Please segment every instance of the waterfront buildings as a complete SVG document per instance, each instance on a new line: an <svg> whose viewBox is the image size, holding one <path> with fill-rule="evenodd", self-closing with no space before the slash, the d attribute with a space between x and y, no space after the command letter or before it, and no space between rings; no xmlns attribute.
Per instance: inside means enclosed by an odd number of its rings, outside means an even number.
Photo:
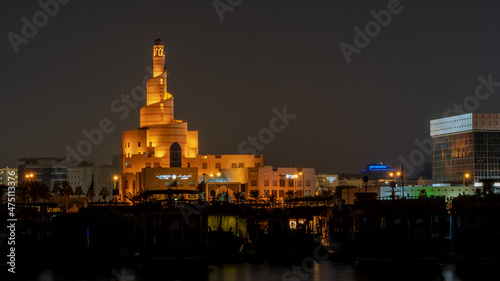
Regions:
<svg viewBox="0 0 500 281"><path fill-rule="evenodd" d="M233 197L235 193L246 193L247 199L250 190L259 190L265 195L275 195L279 197L284 197L287 191L295 191L299 195L315 195L314 176L314 169L280 168L264 167L263 155L245 154L210 155L199 155L198 150L198 131L188 129L187 121L174 118L174 94L167 92L167 79L165 63L165 49L161 38L156 38L153 47L153 77L147 81L147 98L146 105L140 109L140 127L136 130L123 131L121 144L122 150L122 174L120 178L120 196L123 201L126 194L136 195L141 189L147 189L155 191L161 199L162 190L175 189L182 189L190 191L199 190L206 197L218 197L223 191Z"/></svg>
<svg viewBox="0 0 500 281"><path fill-rule="evenodd" d="M27 174L33 174L32 180L41 181L47 185L51 191L55 184L62 185L63 181L68 181L73 189L79 186L82 187L82 191L86 194L91 185L93 178L94 182L94 191L97 197L100 189L104 187L109 188L109 193L118 184L116 176L120 174L120 166L119 157L115 156L112 163L100 166L96 166L94 162L90 161L74 162L66 162L66 158L62 157L25 157L18 160L23 163L18 167L20 184L25 183Z"/></svg>
<svg viewBox="0 0 500 281"><path fill-rule="evenodd" d="M284 168L268 166L264 167L254 168L249 168L249 192L256 190L260 191L264 197L273 196L280 199L284 199L287 195L295 194L299 197L307 197L316 195L315 180L315 168Z"/></svg>
<svg viewBox="0 0 500 281"><path fill-rule="evenodd" d="M79 186L82 187L82 190L86 195L94 179L94 193L97 198L99 191L103 188L107 188L111 195L113 189L118 186L118 177L120 173L118 165L108 165L96 166L92 161L84 161L80 162L74 162L67 166L67 180L74 189Z"/></svg>
<svg viewBox="0 0 500 281"><path fill-rule="evenodd" d="M500 113L469 113L456 116L437 119L430 121L430 133L432 140L432 177L434 183L477 184L482 179L500 179Z"/></svg>

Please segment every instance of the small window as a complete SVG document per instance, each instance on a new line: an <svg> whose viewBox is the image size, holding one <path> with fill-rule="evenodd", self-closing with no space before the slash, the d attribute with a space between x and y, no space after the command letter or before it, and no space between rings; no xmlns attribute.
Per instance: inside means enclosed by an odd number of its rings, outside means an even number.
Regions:
<svg viewBox="0 0 500 281"><path fill-rule="evenodd" d="M232 168L237 168L237 163L233 163L231 164Z"/></svg>
<svg viewBox="0 0 500 281"><path fill-rule="evenodd" d="M302 182L303 181L299 180L298 179L297 184L298 187L302 187Z"/></svg>
<svg viewBox="0 0 500 281"><path fill-rule="evenodd" d="M132 163L130 162L126 162L125 165L126 168L132 168Z"/></svg>
<svg viewBox="0 0 500 281"><path fill-rule="evenodd" d="M189 187L195 187L195 181L189 181Z"/></svg>
<svg viewBox="0 0 500 281"><path fill-rule="evenodd" d="M138 147L141 147L141 142L138 142Z"/></svg>
<svg viewBox="0 0 500 281"><path fill-rule="evenodd" d="M244 163L238 163L238 168L244 168Z"/></svg>
<svg viewBox="0 0 500 281"><path fill-rule="evenodd" d="M285 187L285 181L286 183L285 179L280 179L280 187Z"/></svg>
<svg viewBox="0 0 500 281"><path fill-rule="evenodd" d="M277 186L278 185L277 181L278 182L277 180L273 180L273 186Z"/></svg>
<svg viewBox="0 0 500 281"><path fill-rule="evenodd" d="M221 169L221 163L215 163L215 168L217 169Z"/></svg>
<svg viewBox="0 0 500 281"><path fill-rule="evenodd" d="M146 162L146 167L149 168L151 167L151 162Z"/></svg>
<svg viewBox="0 0 500 281"><path fill-rule="evenodd" d="M269 186L269 180L264 180L264 186Z"/></svg>
<svg viewBox="0 0 500 281"><path fill-rule="evenodd" d="M294 187L294 182L296 181L292 178L293 179L289 179L288 184L289 187Z"/></svg>
<svg viewBox="0 0 500 281"><path fill-rule="evenodd" d="M202 169L207 169L207 165L208 167L207 163L202 163Z"/></svg>
<svg viewBox="0 0 500 281"><path fill-rule="evenodd" d="M181 180L177 180L176 182L176 186L179 187L183 187L184 185L183 181Z"/></svg>
<svg viewBox="0 0 500 281"><path fill-rule="evenodd" d="M306 186L309 187L310 185L310 180L306 180Z"/></svg>
<svg viewBox="0 0 500 281"><path fill-rule="evenodd" d="M251 186L257 186L257 180L251 180Z"/></svg>
<svg viewBox="0 0 500 281"><path fill-rule="evenodd" d="M260 167L260 163L254 163L254 165L256 168Z"/></svg>

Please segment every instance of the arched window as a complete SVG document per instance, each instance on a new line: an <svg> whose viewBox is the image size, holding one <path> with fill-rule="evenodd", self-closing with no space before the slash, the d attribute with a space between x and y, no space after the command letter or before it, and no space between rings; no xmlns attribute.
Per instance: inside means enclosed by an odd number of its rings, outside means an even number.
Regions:
<svg viewBox="0 0 500 281"><path fill-rule="evenodd" d="M180 145L176 142L172 144L170 148L170 167L182 167L182 156L181 149Z"/></svg>

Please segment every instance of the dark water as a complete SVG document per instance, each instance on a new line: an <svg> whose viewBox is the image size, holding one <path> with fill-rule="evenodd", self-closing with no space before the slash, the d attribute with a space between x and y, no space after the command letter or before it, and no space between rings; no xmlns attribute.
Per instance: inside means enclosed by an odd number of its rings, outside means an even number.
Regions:
<svg viewBox="0 0 500 281"><path fill-rule="evenodd" d="M212 265L200 267L169 267L165 264L147 270L147 273L128 268L114 269L97 273L89 269L72 270L71 272L59 272L55 270L44 270L31 277L23 280L56 281L66 280L77 281L129 281L162 280L204 280L208 281L229 280L248 281L252 280L263 281L277 280L288 281L319 280L420 280L424 281L429 280L448 281L455 280L459 281L478 280L492 280L490 275L483 270L473 269L467 272L461 272L454 264L450 263L432 267L419 265L402 267L394 264L386 264L365 268L348 263L340 263L327 260L310 262L309 264L297 262L293 263L247 262Z"/></svg>

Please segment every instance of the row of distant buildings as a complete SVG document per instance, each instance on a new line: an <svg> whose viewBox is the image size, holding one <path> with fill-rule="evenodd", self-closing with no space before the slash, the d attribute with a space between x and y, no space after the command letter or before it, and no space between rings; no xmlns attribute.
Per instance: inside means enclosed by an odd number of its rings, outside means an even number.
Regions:
<svg viewBox="0 0 500 281"><path fill-rule="evenodd" d="M94 183L94 191L98 192L102 187L109 188L109 192L118 184L117 180L120 173L120 155L116 155L112 163L105 165L95 165L93 161L73 162L67 162L65 157L27 157L18 159L21 163L17 168L7 167L0 169L0 185L7 185L9 172L14 174L16 181L16 186L19 186L28 180L26 175L34 175L29 180L40 181L47 185L51 190L56 185L61 185L67 180L74 190L79 185L84 192L88 192L93 179Z"/></svg>
<svg viewBox="0 0 500 281"><path fill-rule="evenodd" d="M158 198L165 198L169 189L197 191L204 197L218 197L222 194L229 194L230 199L244 192L248 198L250 193L259 192L263 196L274 196L281 199L292 193L299 197L312 196L323 190L333 191L337 186L352 186L378 189L380 195L393 181L404 192L419 192L418 188L403 190L402 185L419 186L462 184L475 186L483 179L500 179L500 114L486 114L474 113L438 119L430 121L430 139L426 149L432 152L432 180L423 178L418 181L404 183L405 177L404 172L383 163L374 163L367 165L360 175L346 176L331 174L316 174L314 168L298 167L276 167L264 165L264 155L242 154L210 155L198 154L198 131L189 131L187 121L174 118L174 94L167 92L167 74L165 64L165 52L162 40L158 37L153 44L153 77L147 81L147 94L146 105L140 109L140 127L135 130L122 131L121 142L121 154L114 157L111 165L97 166L90 162L71 162L72 159L56 158L19 158L22 163L18 168L20 181L24 180L24 174L34 172L36 180L44 181L50 188L67 180L73 187L80 186L85 192L90 185L93 177L95 190L101 187L119 188L120 199L125 200L126 195L132 195L147 189L157 193ZM287 121L277 118L272 125L278 127Z"/></svg>

